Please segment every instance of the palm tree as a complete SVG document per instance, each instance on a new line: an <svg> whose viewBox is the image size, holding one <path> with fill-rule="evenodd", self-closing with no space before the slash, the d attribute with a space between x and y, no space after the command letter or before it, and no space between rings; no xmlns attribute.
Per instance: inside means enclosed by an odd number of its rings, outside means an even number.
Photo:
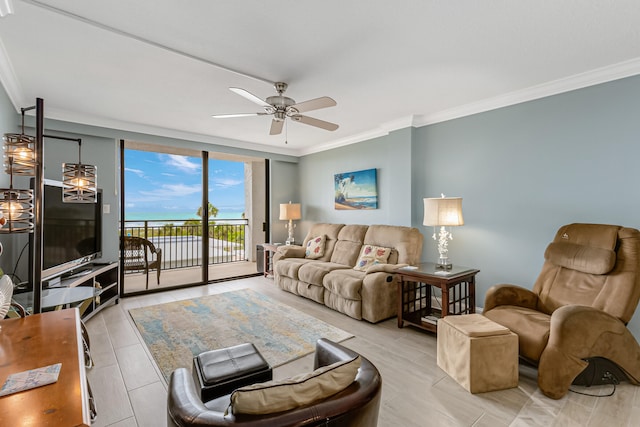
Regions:
<svg viewBox="0 0 640 427"><path fill-rule="evenodd" d="M217 217L219 211L217 207L216 207L210 202L208 202L208 206L207 211L208 209L208 213L207 218L213 217ZM199 207L197 211L197 215L198 217L202 217L202 207L203 206Z"/></svg>

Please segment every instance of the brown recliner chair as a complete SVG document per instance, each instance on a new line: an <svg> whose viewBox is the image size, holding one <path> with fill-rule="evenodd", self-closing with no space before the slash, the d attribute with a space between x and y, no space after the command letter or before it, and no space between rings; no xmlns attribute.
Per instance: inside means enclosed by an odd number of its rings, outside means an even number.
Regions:
<svg viewBox="0 0 640 427"><path fill-rule="evenodd" d="M231 411L225 414L230 404L230 394L202 403L190 372L184 368L178 368L172 374L169 382L167 408L168 414L167 425L179 427L206 426L282 427L295 426L328 426L373 427L377 425L381 394L382 381L378 369L369 361L360 355L361 364L354 381L345 389L325 399L306 406L302 406L286 411L262 415L235 414ZM314 369L358 357L357 353L341 345L325 339L319 339L316 345L315 362Z"/></svg>
<svg viewBox="0 0 640 427"><path fill-rule="evenodd" d="M640 232L635 229L612 225L586 224L570 224L560 228L545 252L545 261L541 272L533 287L533 291L513 285L496 285L487 291L483 314L490 319L510 329L519 336L519 353L522 358L538 365L538 385L546 396L557 399L565 395L575 378L592 363L603 358L617 365L634 385L640 380L640 347L626 326L633 315L640 297Z"/></svg>

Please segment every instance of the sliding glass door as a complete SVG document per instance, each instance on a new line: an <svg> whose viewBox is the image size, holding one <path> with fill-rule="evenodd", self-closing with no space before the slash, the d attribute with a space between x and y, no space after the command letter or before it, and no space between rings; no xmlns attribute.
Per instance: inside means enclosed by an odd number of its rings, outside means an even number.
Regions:
<svg viewBox="0 0 640 427"><path fill-rule="evenodd" d="M123 294L133 294L250 275L257 272L252 245L252 213L258 208L253 205L264 206L265 201L255 201L251 194L257 176L260 182L265 175L255 175L256 167L265 163L263 159L230 158L219 154L181 149L173 149L161 146L123 141L121 145L121 267L123 279Z"/></svg>

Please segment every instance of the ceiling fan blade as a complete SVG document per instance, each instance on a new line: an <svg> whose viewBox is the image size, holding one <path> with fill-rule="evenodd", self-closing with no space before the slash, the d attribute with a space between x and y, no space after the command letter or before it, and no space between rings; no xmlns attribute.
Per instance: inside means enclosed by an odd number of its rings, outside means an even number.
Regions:
<svg viewBox="0 0 640 427"><path fill-rule="evenodd" d="M284 124L284 120L279 120L273 119L271 125L270 131L270 135L277 135L282 133L283 126Z"/></svg>
<svg viewBox="0 0 640 427"><path fill-rule="evenodd" d="M270 104L258 97L247 91L243 89L234 87L230 87L229 89L235 93L261 106L266 107L270 107Z"/></svg>
<svg viewBox="0 0 640 427"><path fill-rule="evenodd" d="M212 115L213 118L229 118L244 117L257 116L264 115L268 115L268 113L262 112L258 112L256 113L244 113L226 114L222 114Z"/></svg>
<svg viewBox="0 0 640 427"><path fill-rule="evenodd" d="M337 105L336 101L327 96L301 102L291 106L290 108L294 109L298 112L304 112L335 106Z"/></svg>
<svg viewBox="0 0 640 427"><path fill-rule="evenodd" d="M295 115L290 118L295 121L327 130L334 131L340 127L336 124L318 119L302 115Z"/></svg>

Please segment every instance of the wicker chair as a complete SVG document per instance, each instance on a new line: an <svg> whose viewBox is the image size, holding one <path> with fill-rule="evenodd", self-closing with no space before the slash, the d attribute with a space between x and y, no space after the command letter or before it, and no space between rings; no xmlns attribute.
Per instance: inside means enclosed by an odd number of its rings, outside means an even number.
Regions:
<svg viewBox="0 0 640 427"><path fill-rule="evenodd" d="M149 270L156 269L157 273L157 284L160 285L160 279L162 255L162 250L156 247L149 240L139 237L129 236L125 236L123 240L124 258L123 266L125 271L144 271L146 275L146 289L148 289L149 274Z"/></svg>

